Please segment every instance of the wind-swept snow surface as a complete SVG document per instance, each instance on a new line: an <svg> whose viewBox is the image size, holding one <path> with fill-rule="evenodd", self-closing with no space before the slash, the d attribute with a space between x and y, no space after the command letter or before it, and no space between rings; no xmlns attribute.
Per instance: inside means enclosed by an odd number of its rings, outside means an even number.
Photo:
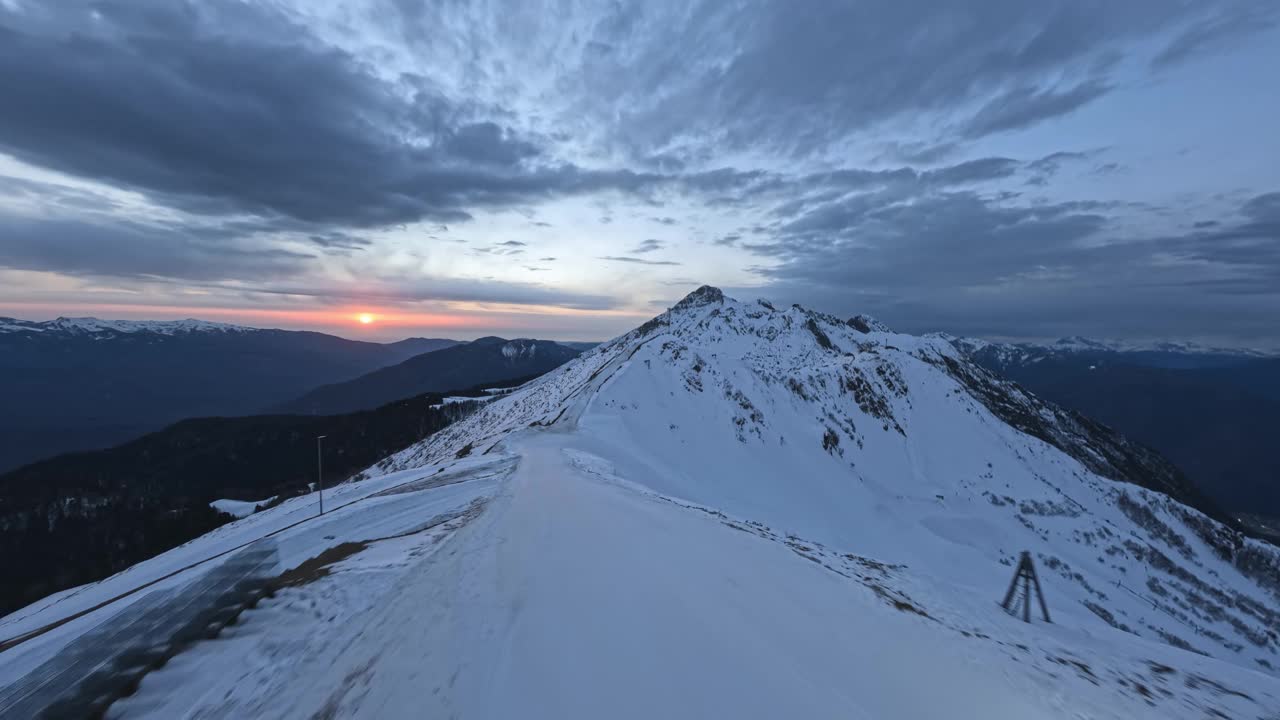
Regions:
<svg viewBox="0 0 1280 720"><path fill-rule="evenodd" d="M137 696L116 705L117 716L166 718L187 716L580 718L727 717L982 718L1203 716L1212 708L1234 717L1257 717L1280 696L1272 678L1102 628L1091 631L1072 624L1027 626L1003 613L984 593L940 587L903 569L834 550L705 508L659 495L618 475L609 461L577 446L576 437L539 433L511 441L521 465L484 512L438 546L387 548L391 557L363 560L305 587L285 591L226 639L199 647L145 680ZM399 579L377 579L398 564Z"/></svg>
<svg viewBox="0 0 1280 720"><path fill-rule="evenodd" d="M505 717L1270 718L1280 711L1278 555L1169 497L1193 498L1179 474L1152 453L1001 382L970 364L945 341L894 334L868 317L844 321L802 309L738 303L704 287L652 322L481 408L474 415L366 471L364 484L398 489L369 500L359 522L372 523L382 514L439 515L434 493L475 486L444 504L456 508L446 524L377 541L265 601L216 641L199 643L144 679L137 694L112 706L111 717ZM997 606L1023 549L1033 554L1054 622L1025 624ZM310 533L307 558L334 546ZM451 486L427 488L438 472L457 479Z"/></svg>

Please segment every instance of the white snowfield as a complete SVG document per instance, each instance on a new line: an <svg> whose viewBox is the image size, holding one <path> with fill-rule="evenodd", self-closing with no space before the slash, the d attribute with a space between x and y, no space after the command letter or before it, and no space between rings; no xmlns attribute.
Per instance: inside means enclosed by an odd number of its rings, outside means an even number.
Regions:
<svg viewBox="0 0 1280 720"><path fill-rule="evenodd" d="M491 397L491 395L479 397L461 396L450 396L442 398L442 402L429 406L434 409L438 409L447 405L471 402L487 402Z"/></svg>
<svg viewBox="0 0 1280 720"><path fill-rule="evenodd" d="M1274 549L1245 539L1156 492L1102 477L1088 467L1113 468L1124 445L1099 445L1098 433L1017 394L998 412L1053 440L1057 446L1015 429L993 411L992 386L976 385L959 353L943 340L892 334L862 320L866 334L828 315L736 302L707 287L665 315L482 407L474 414L331 492L355 503L279 534L285 568L350 539L382 538L310 582L283 589L213 641L198 643L143 679L137 694L113 704L109 717L809 718L1279 718L1280 561ZM306 497L254 515L94 586L76 590L0 621L0 634L39 626L76 607L272 528L284 527L313 507ZM1053 622L1024 623L998 606L1023 549L1034 556ZM0 655L0 684L94 623L92 614Z"/></svg>
<svg viewBox="0 0 1280 720"><path fill-rule="evenodd" d="M267 504L274 500L276 495L266 499L257 501L245 501L230 499L219 499L211 502L210 506L217 510L231 515L237 518L242 518L252 514L257 510L258 506Z"/></svg>

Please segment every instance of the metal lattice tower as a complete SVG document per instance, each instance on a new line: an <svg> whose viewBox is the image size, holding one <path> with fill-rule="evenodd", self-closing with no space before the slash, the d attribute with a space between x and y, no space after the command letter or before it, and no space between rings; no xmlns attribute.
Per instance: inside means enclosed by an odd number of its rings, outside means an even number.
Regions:
<svg viewBox="0 0 1280 720"><path fill-rule="evenodd" d="M1033 592L1038 599L1044 621L1051 622L1041 587L1029 552L1022 551L1016 570L1005 597L1001 605L1007 611L1016 615L1015 609L1021 602L1022 610L1022 619L1026 622L1030 623L1031 607L1031 596Z"/></svg>

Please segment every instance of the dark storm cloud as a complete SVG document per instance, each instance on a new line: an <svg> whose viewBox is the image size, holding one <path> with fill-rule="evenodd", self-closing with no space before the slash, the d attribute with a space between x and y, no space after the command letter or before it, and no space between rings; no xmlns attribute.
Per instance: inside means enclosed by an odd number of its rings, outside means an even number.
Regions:
<svg viewBox="0 0 1280 720"><path fill-rule="evenodd" d="M31 163L143 191L160 202L202 214L246 213L365 228L425 219L460 222L481 209L606 190L641 194L670 183L711 195L753 183L750 170L689 171L729 147L825 148L828 142L908 112L952 113L969 103L979 107L961 129L969 137L1020 128L1073 111L1111 88L1106 59L1119 42L1198 21L1216 38L1242 31L1226 10L1195 10L1194 3L992 0L973 4L815 1L799 14L786 2L639 4L593 9L583 46L581 98L557 98L575 118L607 118L596 132L629 146L655 145L634 168L588 169L555 159L543 138L509 127L517 111L446 98L428 76L382 77L360 58L326 44L290 15L256 4L72 0L16 10L0 8L0 90L7 102L0 119L0 149ZM568 31L540 7L513 7L498 28L466 4L395 3L405 38L429 47L423 28L464 28L498 58L470 67L482 87L505 83L501 52L535 51ZM931 164L955 152L954 142L911 141L897 152L907 162ZM695 144L674 141L701 134ZM1178 47L1203 44L1187 38Z"/></svg>
<svg viewBox="0 0 1280 720"><path fill-rule="evenodd" d="M471 254L480 255L485 255L506 256L519 255L524 253L525 243L517 241L507 241L496 245L474 248Z"/></svg>
<svg viewBox="0 0 1280 720"><path fill-rule="evenodd" d="M759 270L785 299L798 298L845 312L872 311L912 331L943 327L976 334L1025 335L1038 312L1041 335L1084 333L1176 334L1213 315L1223 336L1271 337L1267 317L1280 308L1280 193L1261 194L1242 204L1235 219L1180 235L1128 236L1114 225L1112 213L1122 206L1080 202L1017 204L968 190L902 197L888 193L872 193L818 206L775 226L773 240L753 247L757 253L774 259L778 264Z"/></svg>
<svg viewBox="0 0 1280 720"><path fill-rule="evenodd" d="M950 158L960 151L960 144L953 141L945 141L937 143L930 143L918 141L911 142L893 142L886 145L880 159L885 159L895 163L902 163L914 165L931 165Z"/></svg>
<svg viewBox="0 0 1280 720"><path fill-rule="evenodd" d="M943 185L955 185L995 180L1010 177L1021 168L1021 162L1008 158L990 157L964 162L945 168L924 173L920 176L925 182Z"/></svg>
<svg viewBox="0 0 1280 720"><path fill-rule="evenodd" d="M1280 295L1280 191L1256 196L1244 203L1240 210L1241 221L1228 224L1224 223L1181 237L1169 240L1167 251L1188 259L1229 266L1241 271L1234 279L1238 282L1235 292ZM1217 287L1227 287L1218 281Z"/></svg>
<svg viewBox="0 0 1280 720"><path fill-rule="evenodd" d="M1103 95L1111 89L1107 84L1097 80L1089 80L1070 88L1062 89L1025 86L1007 91L987 102L967 124L964 130L965 135L970 138L979 137L999 132L1027 128L1048 119L1068 114Z"/></svg>
<svg viewBox="0 0 1280 720"><path fill-rule="evenodd" d="M1042 187L1047 186L1052 178L1065 166L1090 159L1097 156L1101 151L1095 150L1083 152L1061 151L1051 153L1027 164L1026 168L1030 174L1026 184ZM1113 162L1108 165L1115 165Z"/></svg>
<svg viewBox="0 0 1280 720"><path fill-rule="evenodd" d="M1194 56L1227 46L1239 37L1262 32L1275 27L1280 20L1280 5L1270 0L1237 0L1236 2L1226 3L1225 7L1211 9L1179 33L1152 61L1153 68L1162 69L1180 63Z"/></svg>
<svg viewBox="0 0 1280 720"><path fill-rule="evenodd" d="M1004 207L990 202L974 192L956 192L912 198L904 201L880 195L860 196L819 207L781 226L782 237L768 252L789 262L783 271L829 282L853 272L865 276L914 268L901 282L926 285L970 271L983 278L997 277L1045 261L1044 248L1059 248L1092 235L1102 227L1105 218L1097 213L1080 212L1073 206Z"/></svg>
<svg viewBox="0 0 1280 720"><path fill-rule="evenodd" d="M1060 151L1051 153L1027 164L1028 169L1035 173L1041 173L1049 175L1055 174L1063 166L1072 162L1086 160L1096 155L1096 151L1085 152Z"/></svg>
<svg viewBox="0 0 1280 720"><path fill-rule="evenodd" d="M477 164L502 167L517 165L523 161L538 156L541 152L539 148L530 142L516 138L511 131L491 122L483 122L463 126L448 132L442 145L442 149L445 154L467 159Z"/></svg>
<svg viewBox="0 0 1280 720"><path fill-rule="evenodd" d="M0 175L0 199L9 199L56 209L62 211L96 213L106 213L121 209L120 202L101 194L64 185L4 175Z"/></svg>
<svg viewBox="0 0 1280 720"><path fill-rule="evenodd" d="M329 249L352 250L360 250L372 245L371 240L342 233L330 232L329 233L308 235L307 239L314 244L323 248Z"/></svg>
<svg viewBox="0 0 1280 720"><path fill-rule="evenodd" d="M673 261L658 261L626 256L603 256L598 259L614 262L648 265L653 266L679 266L681 263Z"/></svg>
<svg viewBox="0 0 1280 720"><path fill-rule="evenodd" d="M985 157L924 171L908 167L878 170L851 168L803 174L796 176L764 171L741 171L730 169L711 171L679 179L676 185L700 194L707 203L714 205L754 208L780 197L790 198L773 209L775 215L794 215L807 208L854 192L890 188L902 194L921 192L928 188L941 188L1000 180L1011 177L1026 167L1020 162L1011 158Z"/></svg>
<svg viewBox="0 0 1280 720"><path fill-rule="evenodd" d="M244 213L306 222L368 227L426 219L453 222L467 219L474 209L604 189L635 190L660 178L627 171L592 171L544 159L535 143L494 122L468 119L483 110L449 102L421 78L382 79L357 58L320 42L286 15L257 5L222 3L69 2L20 13L0 7L0 93L7 109L0 116L0 151L32 164L141 191L160 203L202 214Z"/></svg>
<svg viewBox="0 0 1280 720"><path fill-rule="evenodd" d="M688 166L688 160L677 155L669 153L653 155L640 159L640 163L646 167L659 172L668 173L678 173L684 171Z"/></svg>
<svg viewBox="0 0 1280 720"><path fill-rule="evenodd" d="M848 169L810 174L794 178L778 175L754 177L734 190L712 197L712 202L746 207L755 207L784 198L771 207L770 214L785 221L797 221L803 217L802 225L820 222L827 229L837 229L845 222L844 211L868 203L885 203L887 198L903 200L924 194L1007 179L1027 170L1030 166L1012 158L985 157L925 171L904 167L887 170ZM717 244L732 245L735 239Z"/></svg>
<svg viewBox="0 0 1280 720"><path fill-rule="evenodd" d="M584 53L580 61L589 97L574 107L621 119L620 139L643 157L680 143L692 133L716 137L727 147L758 148L763 145L800 154L825 150L833 140L901 118L936 112L953 121L955 110L973 105L980 110L960 129L970 138L1021 128L1074 111L1111 91L1118 52L1134 40L1176 33L1201 15L1216 18L1227 13L1198 3L1154 0L1060 2L1056 0L988 0L966 3L873 1L853 3L831 0L809 2L797 13L793 3L765 0L728 3L708 0L702 3L622 5L593 25L594 41L625 50L605 57ZM898 159L905 162L937 162L951 149L945 139L919 140Z"/></svg>
<svg viewBox="0 0 1280 720"><path fill-rule="evenodd" d="M1276 231L1274 223L1280 223L1280 192L1272 192L1257 196L1246 202L1242 208L1242 213L1255 221L1265 223L1273 223L1270 228L1273 235Z"/></svg>
<svg viewBox="0 0 1280 720"><path fill-rule="evenodd" d="M255 221L229 221L218 224L197 226L170 222L135 222L107 216L49 218L0 213L0 267L55 273L107 283L122 281L131 286L138 282L271 296L301 296L328 302L392 302L457 301L508 304L546 305L591 310L614 309L618 301L607 296L515 283L448 278L363 274L355 284L318 278L312 273L315 254L283 248L260 234L277 230L272 224ZM332 231L322 234L288 234L282 237L315 246L321 252L343 254L365 249L368 239ZM508 241L484 250L506 255L525 251L520 241ZM48 185L45 191L58 193L60 186ZM539 261L555 261L547 256Z"/></svg>
<svg viewBox="0 0 1280 720"><path fill-rule="evenodd" d="M872 130L888 130L895 136L884 152L893 162L932 165L956 154L958 139L1023 128L1070 113L1106 95L1119 84L1120 58L1137 44L1173 42L1172 54L1206 46L1206 33L1216 42L1256 31L1237 20L1248 6L1265 9L1271 0L1220 0L1210 3L1187 0L983 0L979 1L809 0L801 13L787 0L699 0L634 3L517 3L496 14L472 3L416 3L388 0L399 36L429 57L441 47L475 49L477 60L464 66L479 84L519 84L514 75L531 62L564 69L574 81L557 86L558 95L533 94L527 99L557 119L552 134L583 134L632 159L633 168L661 174L682 174L704 167L727 150L752 149L802 155L827 153L835 142ZM464 28L462 37L441 43L439 28ZM914 123L930 129L920 137L901 137Z"/></svg>
<svg viewBox="0 0 1280 720"><path fill-rule="evenodd" d="M124 221L107 224L90 223L75 219L42 219L8 215L0 217L0 266L29 270L54 272L75 276L194 280L205 281L271 278L298 272L315 256L276 248L244 247L234 242L232 237L187 234L181 227Z"/></svg>
<svg viewBox="0 0 1280 720"><path fill-rule="evenodd" d="M646 239L634 248L630 250L630 254L643 254L656 251L664 247L664 243L655 239Z"/></svg>

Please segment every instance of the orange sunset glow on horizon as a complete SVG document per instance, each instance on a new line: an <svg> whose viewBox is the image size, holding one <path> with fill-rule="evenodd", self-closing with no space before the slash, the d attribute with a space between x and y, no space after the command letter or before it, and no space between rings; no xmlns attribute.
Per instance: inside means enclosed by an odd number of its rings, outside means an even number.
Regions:
<svg viewBox="0 0 1280 720"><path fill-rule="evenodd" d="M583 310L555 307L457 303L433 309L336 307L331 308L231 307L161 304L0 302L0 317L10 316L37 320L52 319L59 316L131 320L176 320L195 318L259 327L317 331L381 342L398 340L411 335L437 335L463 339L495 334L512 337L546 337L588 340L611 336L647 318L644 311L618 310Z"/></svg>

